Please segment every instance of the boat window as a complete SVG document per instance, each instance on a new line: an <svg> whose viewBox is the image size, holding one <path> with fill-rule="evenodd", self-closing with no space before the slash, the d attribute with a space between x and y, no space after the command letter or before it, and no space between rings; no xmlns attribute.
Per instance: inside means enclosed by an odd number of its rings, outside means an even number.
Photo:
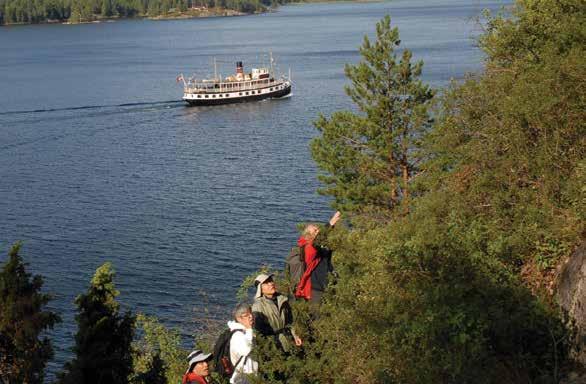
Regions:
<svg viewBox="0 0 586 384"><path fill-rule="evenodd" d="M231 95L227 94L226 93L225 97L229 97Z"/></svg>
<svg viewBox="0 0 586 384"><path fill-rule="evenodd" d="M197 95L198 98L201 98L201 95Z"/></svg>
<svg viewBox="0 0 586 384"><path fill-rule="evenodd" d="M209 95L205 95L205 98L209 98Z"/></svg>
<svg viewBox="0 0 586 384"><path fill-rule="evenodd" d="M273 88L270 88L270 91L273 91Z"/></svg>
<svg viewBox="0 0 586 384"><path fill-rule="evenodd" d="M246 95L249 95L249 92L245 92Z"/></svg>
<svg viewBox="0 0 586 384"><path fill-rule="evenodd" d="M242 94L242 92L239 92L240 97Z"/></svg>

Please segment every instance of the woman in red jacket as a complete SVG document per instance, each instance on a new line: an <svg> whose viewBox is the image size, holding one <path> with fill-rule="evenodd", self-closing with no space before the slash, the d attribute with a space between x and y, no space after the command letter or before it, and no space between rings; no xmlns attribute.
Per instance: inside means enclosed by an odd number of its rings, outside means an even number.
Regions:
<svg viewBox="0 0 586 384"><path fill-rule="evenodd" d="M301 250L305 260L305 270L296 288L295 297L317 302L321 299L321 295L327 283L327 275L331 270L331 266L329 258L332 252L313 243L319 233L319 227L315 224L307 225L297 243ZM341 216L340 212L336 212L329 221L329 226L333 227L337 222ZM328 260L323 259L328 258Z"/></svg>
<svg viewBox="0 0 586 384"><path fill-rule="evenodd" d="M183 377L182 384L210 384L209 377L209 366L208 362L212 359L212 354L205 354L199 350L195 350L188 355L189 364L189 368Z"/></svg>

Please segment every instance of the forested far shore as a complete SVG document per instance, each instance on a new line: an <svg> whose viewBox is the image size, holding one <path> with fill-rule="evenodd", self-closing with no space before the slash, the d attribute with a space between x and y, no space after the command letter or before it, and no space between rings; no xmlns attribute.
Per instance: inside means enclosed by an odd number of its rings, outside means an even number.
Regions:
<svg viewBox="0 0 586 384"><path fill-rule="evenodd" d="M65 22L75 23L90 22L102 19L148 17L156 18L165 17L195 17L219 15L248 14L265 11L280 4L288 3L290 0L75 0L0 0L0 25L19 24L31 24Z"/></svg>

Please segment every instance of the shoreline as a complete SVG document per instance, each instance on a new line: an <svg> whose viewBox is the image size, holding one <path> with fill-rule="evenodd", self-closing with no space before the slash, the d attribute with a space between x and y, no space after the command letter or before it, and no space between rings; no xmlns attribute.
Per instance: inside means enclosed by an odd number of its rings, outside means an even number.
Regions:
<svg viewBox="0 0 586 384"><path fill-rule="evenodd" d="M275 7L269 7L259 11L249 12L243 12L226 8L215 8L199 7L191 8L185 11L171 11L164 15L152 16L144 15L140 15L133 17L103 17L99 15L92 15L96 18L76 22L68 20L48 19L42 22L34 23L26 23L24 22L0 24L0 27L34 25L42 25L55 24L68 25L89 24L110 23L122 20L153 20L157 21L168 20L183 20L199 18L224 17L246 16L276 12L279 7L285 5L294 5L296 6L305 4L358 2L360 3L382 2L386 0L301 0L279 5Z"/></svg>
<svg viewBox="0 0 586 384"><path fill-rule="evenodd" d="M35 23L12 23L0 24L1 27L37 25L71 25L88 24L111 23L122 20L151 20L155 21L172 20L181 20L201 18L224 17L231 17L253 15L274 12L274 9L269 9L262 11L258 11L247 13L225 8L195 8L182 12L170 12L166 15L151 16L145 15L141 15L134 17L97 17L93 20L87 20L76 22L65 20L48 19L43 22Z"/></svg>

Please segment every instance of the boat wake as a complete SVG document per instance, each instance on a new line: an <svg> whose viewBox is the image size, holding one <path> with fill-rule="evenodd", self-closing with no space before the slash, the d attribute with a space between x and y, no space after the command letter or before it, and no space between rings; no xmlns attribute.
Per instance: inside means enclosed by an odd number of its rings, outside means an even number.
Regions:
<svg viewBox="0 0 586 384"><path fill-rule="evenodd" d="M146 123L158 121L161 117L161 113L176 113L171 111L183 107L184 103L180 100L167 101L130 103L111 105L98 105L74 107L40 109L24 111L12 111L0 112L0 138L6 132L10 132L10 140L0 140L0 152L17 148L25 145L29 145L41 142L48 142L62 139L68 135L67 129L59 130L45 129L39 130L38 127L75 127L86 126L91 127L86 134L90 134L109 129L118 129L123 126L125 121L131 120ZM110 117L108 124L84 124L89 120L103 121ZM15 126L20 127L19 133L15 134L10 129ZM137 114L141 117L123 117Z"/></svg>
<svg viewBox="0 0 586 384"><path fill-rule="evenodd" d="M70 107L56 108L38 109L30 110L8 111L0 112L0 116L13 115L20 115L40 113L58 112L69 111L89 110L121 107L122 108L126 107L147 106L157 106L184 103L180 100L171 100L169 101L141 102L133 103L116 104L106 105L96 105L84 106Z"/></svg>

